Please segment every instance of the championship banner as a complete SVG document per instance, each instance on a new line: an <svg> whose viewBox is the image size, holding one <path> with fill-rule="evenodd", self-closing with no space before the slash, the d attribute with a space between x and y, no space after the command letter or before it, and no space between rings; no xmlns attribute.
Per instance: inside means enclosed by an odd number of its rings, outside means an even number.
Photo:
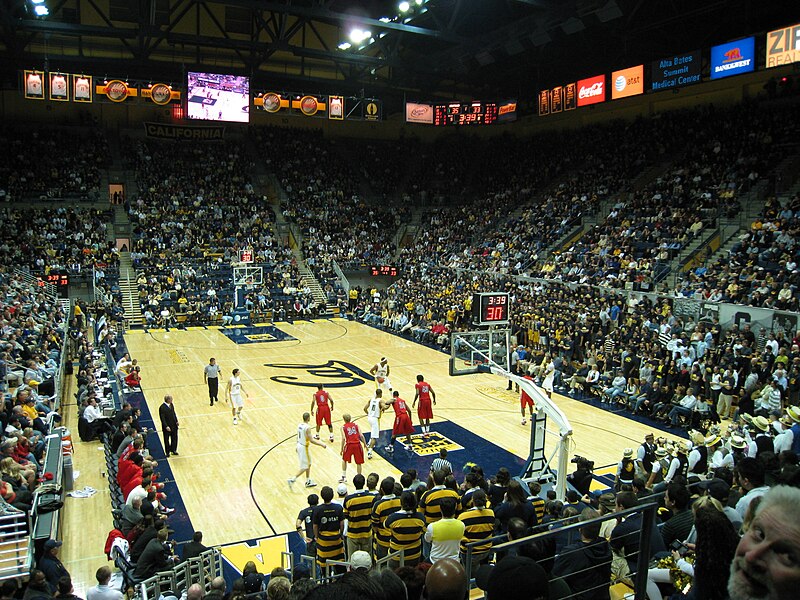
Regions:
<svg viewBox="0 0 800 600"><path fill-rule="evenodd" d="M142 89L141 94L142 97L151 99L156 104L162 106L166 105L175 100L180 100L180 91L173 91L172 86L162 83L156 83Z"/></svg>
<svg viewBox="0 0 800 600"><path fill-rule="evenodd" d="M92 103L92 76L78 75L72 74L72 81L73 99L75 102Z"/></svg>
<svg viewBox="0 0 800 600"><path fill-rule="evenodd" d="M69 75L61 73L49 72L49 99L52 101L69 101Z"/></svg>
<svg viewBox="0 0 800 600"><path fill-rule="evenodd" d="M259 107L268 112L272 113L276 113L285 108L289 108L289 101L287 98L283 98L280 94L272 92L261 94L253 99L254 106Z"/></svg>
<svg viewBox="0 0 800 600"><path fill-rule="evenodd" d="M144 125L146 137L153 139L165 139L181 141L218 141L224 139L225 129L225 125L179 125L145 122Z"/></svg>
<svg viewBox="0 0 800 600"><path fill-rule="evenodd" d="M313 116L319 112L325 112L327 108L325 103L317 97L309 95L307 95L291 102L291 107L298 110L306 116Z"/></svg>
<svg viewBox="0 0 800 600"><path fill-rule="evenodd" d="M550 90L543 90L539 92L538 107L538 115L541 116L550 115Z"/></svg>
<svg viewBox="0 0 800 600"><path fill-rule="evenodd" d="M137 96L138 92L137 88L131 87L126 83L120 80L110 80L101 85L97 85L95 91L97 95L105 95L107 99L113 102L118 103L124 102L129 97Z"/></svg>
<svg viewBox="0 0 800 600"><path fill-rule="evenodd" d="M23 75L24 97L27 99L32 99L41 100L45 99L44 82L45 78L45 74L43 71L31 70L25 70Z"/></svg>
<svg viewBox="0 0 800 600"><path fill-rule="evenodd" d="M562 86L557 86L551 90L550 95L551 102L550 103L551 113L554 114L561 113L563 109L563 99L564 91Z"/></svg>
<svg viewBox="0 0 800 600"><path fill-rule="evenodd" d="M332 95L328 97L328 118L331 120L344 120L344 97Z"/></svg>

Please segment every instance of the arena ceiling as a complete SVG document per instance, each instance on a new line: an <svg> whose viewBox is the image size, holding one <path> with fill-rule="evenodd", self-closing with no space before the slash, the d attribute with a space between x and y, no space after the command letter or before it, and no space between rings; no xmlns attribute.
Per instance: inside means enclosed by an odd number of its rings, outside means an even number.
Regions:
<svg viewBox="0 0 800 600"><path fill-rule="evenodd" d="M390 104L406 95L414 99L515 97L532 101L537 89L592 75L786 25L800 17L796 3L761 0L443 0L410 0L412 10L398 19L398 1L297 0L283 1L227 0L46 0L51 16L36 20L30 11L32 0L1 0L0 64L8 82L16 84L15 74L19 69L36 67L153 80L182 81L187 70L217 70L253 76L255 87L319 93L345 93L381 97ZM363 48L338 49L353 26L370 31L372 41Z"/></svg>

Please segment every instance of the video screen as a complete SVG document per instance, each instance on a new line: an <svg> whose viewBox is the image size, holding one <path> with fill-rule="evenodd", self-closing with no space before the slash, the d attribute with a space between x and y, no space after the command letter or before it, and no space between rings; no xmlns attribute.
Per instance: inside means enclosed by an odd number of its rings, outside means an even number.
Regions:
<svg viewBox="0 0 800 600"><path fill-rule="evenodd" d="M195 72L189 72L187 84L187 114L189 119L249 123L250 87L249 77L222 74Z"/></svg>

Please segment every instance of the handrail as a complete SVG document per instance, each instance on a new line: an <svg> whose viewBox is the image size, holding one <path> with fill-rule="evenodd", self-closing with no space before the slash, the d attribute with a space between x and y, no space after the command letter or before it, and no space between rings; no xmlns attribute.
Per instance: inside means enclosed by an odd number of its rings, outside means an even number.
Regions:
<svg viewBox="0 0 800 600"><path fill-rule="evenodd" d="M594 519L574 523L499 544L493 544L492 549L495 553L514 549L528 544L534 541L577 530L587 526L638 514L642 514L642 526L639 536L639 549L634 584L635 600L646 600L647 575L649 563L650 545L658 504L652 501L631 508L607 514ZM466 549L464 564L468 580L472 578L471 570L473 550L475 546L486 544L487 540L478 540L465 545ZM504 535L491 537L491 540L503 539Z"/></svg>
<svg viewBox="0 0 800 600"><path fill-rule="evenodd" d="M199 584L207 594L211 589L211 583L213 579L223 575L221 553L219 548L212 548L205 551L198 556L179 563L172 569L168 571L163 571L137 584L135 599L140 600L156 600L168 592L174 594L176 598L180 598L182 592L195 583Z"/></svg>

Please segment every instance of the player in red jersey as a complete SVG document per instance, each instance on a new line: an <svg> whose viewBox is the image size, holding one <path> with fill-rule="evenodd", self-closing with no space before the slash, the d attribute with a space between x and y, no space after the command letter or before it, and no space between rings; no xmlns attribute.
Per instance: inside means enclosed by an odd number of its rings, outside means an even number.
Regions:
<svg viewBox="0 0 800 600"><path fill-rule="evenodd" d="M314 439L320 440L319 433L323 421L328 425L330 435L329 441L333 443L334 439L331 416L331 412L334 407L334 403L330 394L324 389L322 384L318 384L318 390L313 395L310 412L313 416L316 410L316 433Z"/></svg>
<svg viewBox="0 0 800 600"><path fill-rule="evenodd" d="M364 454L363 449L366 445L366 441L357 424L351 421L351 416L348 412L343 415L344 424L342 428L343 435L341 443L342 465L342 476L338 483L345 483L347 479L346 474L347 464L353 459L356 465L357 473L361 474L364 461Z"/></svg>
<svg viewBox="0 0 800 600"><path fill-rule="evenodd" d="M418 411L423 437L428 437L430 430L430 421L433 417L432 405L436 405L435 393L431 385L424 381L424 376L420 374L416 376L417 382L415 385L416 390L414 400L412 404L412 408L416 406L417 399L420 403Z"/></svg>
<svg viewBox="0 0 800 600"><path fill-rule="evenodd" d="M391 404L395 412L395 417L390 444L384 448L389 453L394 452L394 443L398 435L406 435L406 441L405 450L411 450L411 435L414 431L410 413L406 401L399 397L399 392L394 390L392 398L386 401L387 405Z"/></svg>
<svg viewBox="0 0 800 600"><path fill-rule="evenodd" d="M521 424L526 426L526 422L527 424L525 410L527 406L529 409L530 417L532 423L534 419L533 415L534 407L534 402L532 398L522 389L520 399L522 419ZM528 380L533 381L533 377L527 374L522 377Z"/></svg>

